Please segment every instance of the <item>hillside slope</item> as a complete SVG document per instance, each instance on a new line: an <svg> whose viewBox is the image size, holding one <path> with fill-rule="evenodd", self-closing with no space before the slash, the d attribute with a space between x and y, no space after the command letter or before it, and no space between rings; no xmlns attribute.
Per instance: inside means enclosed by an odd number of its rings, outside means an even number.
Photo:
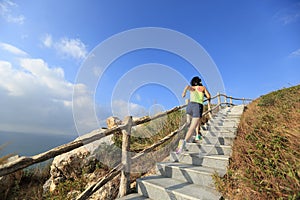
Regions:
<svg viewBox="0 0 300 200"><path fill-rule="evenodd" d="M228 172L223 179L216 178L218 187L223 194L225 198L232 199L300 199L300 103L300 85L276 91L260 97L251 103L243 114L238 131L238 135L233 147L233 153Z"/></svg>

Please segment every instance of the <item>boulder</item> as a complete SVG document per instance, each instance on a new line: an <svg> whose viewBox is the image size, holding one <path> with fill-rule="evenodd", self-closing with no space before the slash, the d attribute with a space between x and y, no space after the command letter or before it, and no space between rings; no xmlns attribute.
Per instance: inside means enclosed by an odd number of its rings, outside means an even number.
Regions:
<svg viewBox="0 0 300 200"><path fill-rule="evenodd" d="M112 116L108 118L107 117L106 121L108 129L114 128L117 127L117 126L122 124L122 121L117 117Z"/></svg>
<svg viewBox="0 0 300 200"><path fill-rule="evenodd" d="M100 144L104 143L111 144L113 143L111 139L112 136L108 136L96 141L90 143L78 148L66 153L59 155L54 158L50 167L50 177L48 181L43 185L44 192L49 191L51 192L55 190L57 185L61 182L67 179L75 179L81 176L82 172L88 173L92 172L95 168L96 164L98 161L95 152L98 148ZM78 137L75 141L101 133L104 129L98 129L88 134Z"/></svg>
<svg viewBox="0 0 300 200"><path fill-rule="evenodd" d="M56 188L59 183L67 179L75 179L80 177L83 173L88 174L93 172L95 168L100 159L101 161L105 160L108 154L107 150L111 149L113 144L112 137L114 135L110 135L103 138L99 140L85 145L81 147L55 157L51 165L50 169L50 173L51 177L46 182L43 187L44 192L48 191L53 192ZM111 129L123 123L119 118L115 117L110 117L106 119L108 129ZM86 134L81 136L75 139L75 141L83 139L98 134L102 132L107 129L98 129ZM103 143L106 149L101 152L99 149ZM119 156L111 155L116 158L116 162L120 159ZM108 152L111 153L111 151ZM105 155L105 157L102 156Z"/></svg>

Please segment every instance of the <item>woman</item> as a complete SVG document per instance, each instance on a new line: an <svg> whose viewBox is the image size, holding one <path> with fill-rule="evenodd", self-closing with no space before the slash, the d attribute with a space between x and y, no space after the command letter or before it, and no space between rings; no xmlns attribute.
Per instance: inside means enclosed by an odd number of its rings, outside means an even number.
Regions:
<svg viewBox="0 0 300 200"><path fill-rule="evenodd" d="M185 97L188 90L190 91L190 100L188 104L186 109L187 117L187 121L190 125L184 140L180 140L176 153L181 153L183 149L184 151L186 148L186 141L187 141L191 138L192 134L196 131L197 135L196 138L201 135L198 136L198 129L200 124L200 120L202 116L204 96L210 101L210 94L206 88L202 85L201 80L198 76L192 78L191 83L190 81L191 86L186 86L182 94L182 97Z"/></svg>

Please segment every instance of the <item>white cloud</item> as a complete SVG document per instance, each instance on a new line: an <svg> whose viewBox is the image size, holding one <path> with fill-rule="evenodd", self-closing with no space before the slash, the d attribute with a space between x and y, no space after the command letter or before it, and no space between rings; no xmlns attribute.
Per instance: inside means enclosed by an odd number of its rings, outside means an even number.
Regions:
<svg viewBox="0 0 300 200"><path fill-rule="evenodd" d="M0 54L6 55L13 54L13 56L8 56L8 60L0 60L0 97L1 101L0 126L0 131L14 131L38 133L53 133L76 134L72 110L72 95L74 86L81 87L80 99L83 100L82 104L91 103L90 95L86 96L89 93L84 85L70 83L65 79L63 69L58 67L54 68L49 66L43 59L32 59L27 53L18 51L18 48L11 45L5 45L1 44ZM81 112L85 112L82 108ZM27 57L22 56L27 54Z"/></svg>
<svg viewBox="0 0 300 200"><path fill-rule="evenodd" d="M79 39L66 38L66 37L61 39L58 41L54 41L51 35L50 34L46 34L43 38L42 36L42 42L44 46L48 48L52 48L56 50L58 54L64 57L69 57L73 58L77 60L85 59L87 55L88 51L87 53L86 45Z"/></svg>
<svg viewBox="0 0 300 200"><path fill-rule="evenodd" d="M288 7L282 9L277 12L274 17L280 22L286 25L297 22L299 19L300 21L300 3L297 3L293 4Z"/></svg>
<svg viewBox="0 0 300 200"><path fill-rule="evenodd" d="M1 102L0 125L0 130L5 131L13 131L47 133L67 133L74 132L71 104L72 100L72 84L64 80L60 73L57 72L57 69L51 69L43 61L34 59L27 59L20 62L21 68L17 67L6 61L0 61L0 67L1 71L0 76L0 94Z"/></svg>
<svg viewBox="0 0 300 200"><path fill-rule="evenodd" d="M299 49L295 51L290 54L290 57L300 57L300 49Z"/></svg>
<svg viewBox="0 0 300 200"><path fill-rule="evenodd" d="M18 48L8 44L5 45L1 44L0 49L0 55L5 55L6 60L0 60L0 97L1 101L0 124L0 131L27 132L43 134L42 133L77 134L77 129L81 135L105 125L105 121L107 117L114 115L122 119L126 116L130 115L139 117L147 114L144 108L140 105L119 100L113 102L113 110L107 106L95 105L93 92L86 85L79 83L74 84L65 79L63 68L49 66L45 60L39 58L33 59L26 52L18 50ZM73 89L76 89L76 95L73 94Z"/></svg>
<svg viewBox="0 0 300 200"><path fill-rule="evenodd" d="M280 20L281 21L282 21L284 25L285 25L295 22L299 19L300 19L300 12L298 13L288 14L281 17Z"/></svg>
<svg viewBox="0 0 300 200"><path fill-rule="evenodd" d="M83 59L86 57L87 53L86 47L83 42L80 41L80 39L76 39L62 38L56 45L56 49L61 53L64 55L74 57L72 58L79 59L77 60Z"/></svg>
<svg viewBox="0 0 300 200"><path fill-rule="evenodd" d="M7 91L7 95L12 96L19 96L23 95L27 88L30 83L34 82L34 81L30 75L14 68L10 62L4 61L0 61L0 87L6 91Z"/></svg>
<svg viewBox="0 0 300 200"><path fill-rule="evenodd" d="M9 52L10 53L14 54L15 55L24 56L28 56L28 54L27 53L23 51L18 48L16 48L16 47L6 43L0 43L0 48L4 50Z"/></svg>
<svg viewBox="0 0 300 200"><path fill-rule="evenodd" d="M25 20L25 17L22 15L16 16L8 15L6 18L8 22L16 23L19 24L23 24Z"/></svg>
<svg viewBox="0 0 300 200"><path fill-rule="evenodd" d="M2 2L0 2L0 16L6 20L7 22L12 23L23 24L25 20L25 17L22 15L13 14L15 13L15 8L19 6L15 3L9 0L5 0Z"/></svg>
<svg viewBox="0 0 300 200"><path fill-rule="evenodd" d="M138 104L133 103L124 101L122 100L115 100L112 102L113 114L113 115L119 117L120 119L124 119L127 116L139 117L146 116L147 114L146 109L142 106Z"/></svg>
<svg viewBox="0 0 300 200"><path fill-rule="evenodd" d="M43 45L48 48L52 47L53 43L52 36L50 34L46 34L42 39Z"/></svg>
<svg viewBox="0 0 300 200"><path fill-rule="evenodd" d="M73 100L72 98L73 104L73 115L77 130L79 133L81 135L85 133L95 129L98 128L97 119L95 116L95 110L93 98L93 95L89 90L84 84L76 84L74 87L75 94L74 92L73 96Z"/></svg>

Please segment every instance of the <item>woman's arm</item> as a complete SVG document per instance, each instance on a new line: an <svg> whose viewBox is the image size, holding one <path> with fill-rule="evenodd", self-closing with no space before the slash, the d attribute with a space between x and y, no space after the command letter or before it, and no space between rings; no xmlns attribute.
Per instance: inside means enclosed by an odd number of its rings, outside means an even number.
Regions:
<svg viewBox="0 0 300 200"><path fill-rule="evenodd" d="M184 88L184 90L182 94L183 99L186 95L187 90L192 91L196 90L192 87L188 85Z"/></svg>
<svg viewBox="0 0 300 200"><path fill-rule="evenodd" d="M207 89L205 88L207 87L204 87L204 91L205 95L208 100L209 102L211 97L211 96Z"/></svg>

